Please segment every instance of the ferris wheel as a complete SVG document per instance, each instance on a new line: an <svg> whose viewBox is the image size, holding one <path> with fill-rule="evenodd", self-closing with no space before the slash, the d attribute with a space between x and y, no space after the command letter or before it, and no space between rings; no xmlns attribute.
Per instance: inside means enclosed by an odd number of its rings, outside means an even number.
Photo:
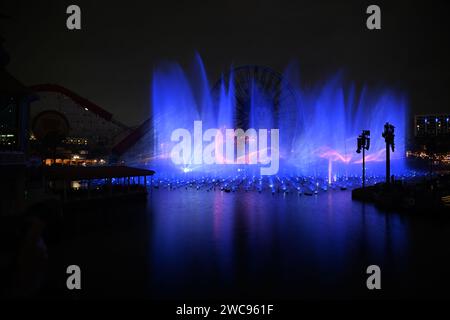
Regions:
<svg viewBox="0 0 450 320"><path fill-rule="evenodd" d="M226 87L230 86L229 90L233 90L235 110L235 123L238 127L245 128L249 127L252 98L255 90L264 96L265 104L271 106L272 112L275 116L274 120L276 124L280 118L290 118L284 113L294 110L297 106L297 97L291 85L285 80L281 74L266 66L252 65L238 66L222 76L215 84L212 89L212 97L217 102L219 98L222 85ZM255 108L257 112L265 112L263 109Z"/></svg>

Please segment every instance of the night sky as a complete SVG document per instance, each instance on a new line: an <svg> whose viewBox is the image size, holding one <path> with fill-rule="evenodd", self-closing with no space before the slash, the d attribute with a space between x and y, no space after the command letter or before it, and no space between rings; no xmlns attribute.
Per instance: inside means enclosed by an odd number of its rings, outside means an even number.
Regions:
<svg viewBox="0 0 450 320"><path fill-rule="evenodd" d="M212 83L231 65L256 64L267 65L281 72L292 61L297 61L300 67L302 81L309 83L320 81L340 70L344 70L348 78L362 84L389 86L407 92L414 113L429 113L450 112L449 28L448 23L449 6L443 2L431 1L421 2L397 1L393 4L369 1L288 1L272 0L250 1L164 1L158 5L155 1L72 1L52 0L32 1L14 0L0 3L0 12L11 17L0 22L4 45L12 58L7 69L24 84L55 83L64 86L95 102L114 114L116 118L130 125L137 125L146 119L150 111L149 92L152 68L161 60L176 60L187 67L197 50L203 58ZM82 31L70 31L66 29L66 7L71 4L80 5L82 12ZM379 4L382 11L382 30L370 31L366 29L366 7L371 4Z"/></svg>

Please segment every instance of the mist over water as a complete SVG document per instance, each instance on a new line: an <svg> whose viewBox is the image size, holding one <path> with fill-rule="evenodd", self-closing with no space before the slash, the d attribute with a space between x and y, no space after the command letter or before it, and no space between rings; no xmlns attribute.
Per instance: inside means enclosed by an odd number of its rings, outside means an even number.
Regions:
<svg viewBox="0 0 450 320"><path fill-rule="evenodd" d="M384 174L385 142L381 135L385 123L389 122L395 126L395 152L391 154L393 172L400 175L404 170L406 125L408 105L405 95L390 88L382 87L357 86L349 81L342 72L331 75L319 83L306 84L301 81L301 71L294 65L287 68L282 74L271 77L271 70L263 67L257 76L251 73L244 73L242 68L233 68L217 82L209 82L203 60L197 54L188 73L177 63L163 63L154 70L152 84L152 134L147 137L148 150L151 156L150 167L173 175L189 173L204 175L227 175L242 172L250 174L259 174L260 164L234 164L194 165L194 160L182 165L174 165L169 154L176 143L171 141L171 134L175 129L183 128L193 133L194 121L202 121L203 133L210 128L219 128L225 137L225 129L279 129L280 175L320 176L339 177L361 174L362 155L356 153L356 139L363 129L371 131L371 146L366 155L367 175L380 175ZM201 151L193 145L192 155ZM269 153L273 152L268 141ZM203 148L209 143L204 141ZM225 153L225 145L221 146Z"/></svg>

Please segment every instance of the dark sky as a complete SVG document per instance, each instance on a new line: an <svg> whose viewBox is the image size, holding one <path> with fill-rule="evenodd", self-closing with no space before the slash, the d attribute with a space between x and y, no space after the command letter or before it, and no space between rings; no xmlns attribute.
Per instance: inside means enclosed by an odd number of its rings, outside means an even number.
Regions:
<svg viewBox="0 0 450 320"><path fill-rule="evenodd" d="M0 3L0 11L12 18L1 21L1 33L5 39L4 46L11 56L8 70L25 84L54 83L62 85L97 103L114 114L116 118L130 125L137 125L149 115L149 91L152 68L162 60L176 60L187 67L197 50L203 57L210 79L215 81L230 65L261 64L282 71L292 59L298 61L303 81L312 82L323 79L339 70L344 69L348 77L358 83L380 84L403 90L408 94L413 113L450 112L449 28L448 23L449 5L436 1L398 1L388 4L370 1L286 1L278 0L164 1L159 4L155 1L81 1L49 0L31 1L16 0ZM379 4L382 11L382 30L370 31L365 28L366 9L369 4ZM71 4L80 5L82 12L82 31L70 31L66 29L66 7Z"/></svg>

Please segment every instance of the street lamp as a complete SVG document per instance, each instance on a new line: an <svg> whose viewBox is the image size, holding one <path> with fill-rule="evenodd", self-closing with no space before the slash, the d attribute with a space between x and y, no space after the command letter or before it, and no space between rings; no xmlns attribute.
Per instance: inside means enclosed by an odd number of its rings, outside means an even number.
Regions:
<svg viewBox="0 0 450 320"><path fill-rule="evenodd" d="M370 144L370 130L363 130L361 135L358 136L357 141L357 148L356 152L360 154L362 150L363 161L362 164L363 164L362 183L362 187L365 188L365 150L369 150Z"/></svg>
<svg viewBox="0 0 450 320"><path fill-rule="evenodd" d="M385 140L386 144L386 183L389 184L390 182L390 149L391 151L391 148L393 153L395 149L395 145L394 141L395 135L394 133L395 127L387 122L386 122L384 126L384 130L382 134L382 136Z"/></svg>

